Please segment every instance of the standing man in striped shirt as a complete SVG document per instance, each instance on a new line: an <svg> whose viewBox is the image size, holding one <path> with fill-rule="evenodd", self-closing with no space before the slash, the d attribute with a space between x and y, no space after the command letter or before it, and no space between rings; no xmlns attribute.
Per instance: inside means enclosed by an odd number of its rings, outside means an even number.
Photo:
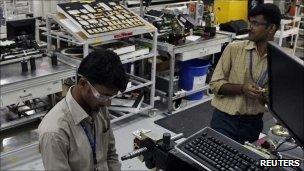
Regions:
<svg viewBox="0 0 304 171"><path fill-rule="evenodd" d="M210 85L211 89L215 95L212 104L215 108L211 123L212 128L242 144L246 141L252 142L258 139L259 135L263 128L263 122L262 118L265 110L265 90L267 87L268 80L267 71L267 42L273 40L276 32L280 28L281 14L279 8L272 4L261 4L252 9L249 13L248 18L250 27L249 30L249 40L233 42L228 45L224 51L217 65L211 80Z"/></svg>

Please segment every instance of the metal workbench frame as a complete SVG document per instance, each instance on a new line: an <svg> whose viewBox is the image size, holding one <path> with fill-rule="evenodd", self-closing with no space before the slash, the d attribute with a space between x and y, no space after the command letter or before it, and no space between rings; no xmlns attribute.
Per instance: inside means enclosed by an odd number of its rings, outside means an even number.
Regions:
<svg viewBox="0 0 304 171"><path fill-rule="evenodd" d="M43 57L38 60L42 63L38 65L45 67L40 71L40 67L37 67L36 71L28 71L28 73L22 73L20 68L20 76L17 72L19 70L15 68L20 66L19 62L1 66L3 70L7 67L16 67L11 71L14 71L11 76L7 73L2 73L1 84L1 93L0 106L4 108L7 104L3 105L3 98L9 98L5 95L14 92L20 91L25 91L34 87L39 87L47 84L51 84L55 82L75 76L76 70L74 67L59 62L58 65L60 66L53 68L55 69L50 70L50 68L45 68L46 62L51 67L51 59L48 57ZM27 117L22 117L22 118L4 123L1 123L0 131L2 131L15 127L28 123L32 122L44 116L47 111L34 114ZM55 98L54 94L51 94L51 105L55 105ZM41 74L42 71L47 73ZM18 100L16 98L16 103Z"/></svg>
<svg viewBox="0 0 304 171"><path fill-rule="evenodd" d="M208 47L220 44L223 44L232 40L232 36L230 35L218 33L217 34L214 38L212 38L205 40L200 40L183 44L184 45L176 45L176 46L171 44L162 42L158 42L157 47L158 51L168 53L170 58L170 63L169 84L169 94L159 90L156 90L157 93L168 100L168 115L173 114L178 112L189 108L200 104L210 100L213 98L213 95L208 95L203 98L203 99L195 101L189 102L187 103L188 105L178 110L173 111L173 101L198 92L201 91L208 90L209 86L207 85L197 90L193 90L174 96L174 92L173 88L174 84L174 73L175 69L176 55L185 52L194 51L199 49L203 47ZM142 39L141 41L144 43L148 43L152 41L148 39Z"/></svg>
<svg viewBox="0 0 304 171"><path fill-rule="evenodd" d="M153 111L155 98L155 78L156 72L157 38L158 33L156 28L151 24L145 20L141 19L145 26L142 26L128 29L118 30L111 32L99 34L98 38L95 36L91 38L83 39L76 35L67 27L60 20L60 14L49 14L47 18L46 23L47 31L44 33L47 37L48 48L48 52L51 52L52 38L56 39L60 41L64 41L69 43L83 46L84 57L88 54L90 44L103 43L103 44L115 39L115 35L126 32L132 32L132 35L127 37L132 37L137 35L141 35L145 33L150 33L153 38L152 43L152 48L149 54L139 56L135 56L131 58L123 60L122 61L123 64L130 63L146 59L152 59L151 72L151 79L149 80L130 74L130 79L133 85L136 85L129 88L124 92L128 92L145 87L149 87L150 91L149 104L145 104L143 103L138 112L132 114L128 113L118 112L122 116L118 117L111 115L112 118L111 123L116 122L127 117L129 117L135 114L145 112L145 111ZM75 59L59 54L59 60L63 62L67 63L77 68L82 60ZM51 30L51 23L55 23L53 22L57 23L69 33L63 35L62 32L58 32ZM147 114L151 114L150 112Z"/></svg>

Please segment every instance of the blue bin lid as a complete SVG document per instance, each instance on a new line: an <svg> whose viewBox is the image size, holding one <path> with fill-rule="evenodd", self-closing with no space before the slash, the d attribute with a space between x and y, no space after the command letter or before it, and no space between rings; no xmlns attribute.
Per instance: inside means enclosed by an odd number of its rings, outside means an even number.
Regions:
<svg viewBox="0 0 304 171"><path fill-rule="evenodd" d="M210 65L210 60L198 59L193 59L191 60L190 60L183 62L180 63L181 67L183 68L187 67L192 68L200 68L209 67Z"/></svg>

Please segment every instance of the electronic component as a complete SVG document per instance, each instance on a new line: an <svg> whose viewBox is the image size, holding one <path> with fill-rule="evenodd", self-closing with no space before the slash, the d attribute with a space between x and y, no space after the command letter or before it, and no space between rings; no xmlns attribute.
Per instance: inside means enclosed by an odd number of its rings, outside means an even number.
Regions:
<svg viewBox="0 0 304 171"><path fill-rule="evenodd" d="M34 40L35 38L36 20L35 18L31 18L29 19L6 21L7 33L7 39L10 40L14 40L29 39Z"/></svg>
<svg viewBox="0 0 304 171"><path fill-rule="evenodd" d="M89 35L99 34L116 30L126 29L145 25L139 18L139 17L134 14L126 9L122 6L113 2L95 2L87 3L75 2L70 3L66 3L58 4L58 8L60 12L63 12L71 18L76 21L78 25L82 27Z"/></svg>

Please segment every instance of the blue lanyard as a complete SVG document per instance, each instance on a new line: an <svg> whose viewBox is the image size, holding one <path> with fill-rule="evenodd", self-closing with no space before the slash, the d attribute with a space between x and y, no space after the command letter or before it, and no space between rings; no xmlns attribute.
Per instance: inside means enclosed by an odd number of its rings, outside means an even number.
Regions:
<svg viewBox="0 0 304 171"><path fill-rule="evenodd" d="M95 128L95 124L93 124L93 141L89 135L89 133L87 129L84 125L83 123L80 123L89 141L92 151L93 155L94 169L95 171L99 170L97 169L97 165L96 150L96 139Z"/></svg>
<svg viewBox="0 0 304 171"><path fill-rule="evenodd" d="M262 71L262 73L256 82L256 84L260 86L261 87L263 87L265 84L268 78L268 71L267 67L263 73ZM250 53L249 61L248 64L249 62L250 75L251 79L255 82L254 80L252 71L253 69L252 70L253 66L252 68L253 62L253 58L252 51L254 50L251 50Z"/></svg>

